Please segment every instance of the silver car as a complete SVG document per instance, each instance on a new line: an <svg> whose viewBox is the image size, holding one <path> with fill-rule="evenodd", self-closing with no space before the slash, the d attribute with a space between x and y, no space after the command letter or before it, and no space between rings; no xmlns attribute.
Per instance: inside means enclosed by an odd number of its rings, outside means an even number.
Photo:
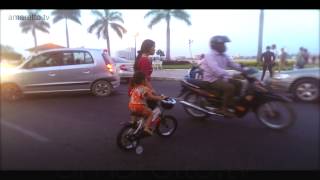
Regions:
<svg viewBox="0 0 320 180"><path fill-rule="evenodd" d="M113 60L116 66L117 72L119 73L120 79L128 82L129 79L133 77L134 71L134 67L133 69L134 63L134 61L125 59L124 58L116 57L112 57Z"/></svg>
<svg viewBox="0 0 320 180"><path fill-rule="evenodd" d="M308 102L313 102L319 100L320 88L320 68L307 68L305 69L297 69L290 71L280 72L282 73L277 74L272 78L267 79L266 82L273 89L277 91L293 93L291 94L298 100Z"/></svg>
<svg viewBox="0 0 320 180"><path fill-rule="evenodd" d="M70 48L63 48L61 49L56 49L43 51L31 57L20 65L9 70L9 69L2 68L1 74L1 83L2 97L9 100L15 100L20 98L24 94L59 92L90 91L97 96L106 96L110 95L112 91L120 85L120 78L115 68L115 64L114 63L105 50L98 49Z"/></svg>

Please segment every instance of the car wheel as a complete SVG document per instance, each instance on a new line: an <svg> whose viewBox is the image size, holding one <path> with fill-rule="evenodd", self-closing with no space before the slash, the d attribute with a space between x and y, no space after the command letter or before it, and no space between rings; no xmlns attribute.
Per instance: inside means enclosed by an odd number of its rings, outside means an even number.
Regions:
<svg viewBox="0 0 320 180"><path fill-rule="evenodd" d="M100 80L96 82L92 85L92 86L91 90L94 95L97 96L109 96L111 94L112 90L113 89L111 84L108 81L104 80Z"/></svg>
<svg viewBox="0 0 320 180"><path fill-rule="evenodd" d="M297 100L307 102L313 102L319 99L319 83L317 80L309 79L305 79L297 82L293 85L292 92Z"/></svg>
<svg viewBox="0 0 320 180"><path fill-rule="evenodd" d="M4 84L3 86L2 84L1 91L1 98L7 101L15 101L21 99L23 96L22 92L18 86L14 84Z"/></svg>

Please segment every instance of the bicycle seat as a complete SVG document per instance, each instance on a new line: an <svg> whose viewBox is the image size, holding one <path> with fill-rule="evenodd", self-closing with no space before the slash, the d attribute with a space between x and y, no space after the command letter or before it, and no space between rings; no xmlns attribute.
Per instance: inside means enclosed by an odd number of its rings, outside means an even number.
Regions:
<svg viewBox="0 0 320 180"><path fill-rule="evenodd" d="M138 112L131 112L132 117L133 116L140 117L145 117L142 113Z"/></svg>

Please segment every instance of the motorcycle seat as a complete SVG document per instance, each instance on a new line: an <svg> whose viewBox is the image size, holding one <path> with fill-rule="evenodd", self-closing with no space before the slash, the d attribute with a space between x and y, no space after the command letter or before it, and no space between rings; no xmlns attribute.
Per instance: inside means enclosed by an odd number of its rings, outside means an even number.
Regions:
<svg viewBox="0 0 320 180"><path fill-rule="evenodd" d="M192 79L190 78L185 81L197 87L198 88L205 88L209 86L209 82L196 79Z"/></svg>
<svg viewBox="0 0 320 180"><path fill-rule="evenodd" d="M212 92L217 93L221 92L220 91L218 88L214 88L210 87L210 82L200 80L196 79L194 79L188 78L190 79L186 79L186 82L192 85L194 86L192 87L199 88Z"/></svg>

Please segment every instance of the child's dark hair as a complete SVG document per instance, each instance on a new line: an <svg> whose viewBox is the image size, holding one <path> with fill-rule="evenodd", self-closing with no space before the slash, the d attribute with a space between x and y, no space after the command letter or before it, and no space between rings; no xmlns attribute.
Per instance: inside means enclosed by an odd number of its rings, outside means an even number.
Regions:
<svg viewBox="0 0 320 180"><path fill-rule="evenodd" d="M144 73L140 71L136 71L134 74L132 79L130 83L130 86L133 87L136 85L138 85L142 84L145 80L145 75Z"/></svg>

